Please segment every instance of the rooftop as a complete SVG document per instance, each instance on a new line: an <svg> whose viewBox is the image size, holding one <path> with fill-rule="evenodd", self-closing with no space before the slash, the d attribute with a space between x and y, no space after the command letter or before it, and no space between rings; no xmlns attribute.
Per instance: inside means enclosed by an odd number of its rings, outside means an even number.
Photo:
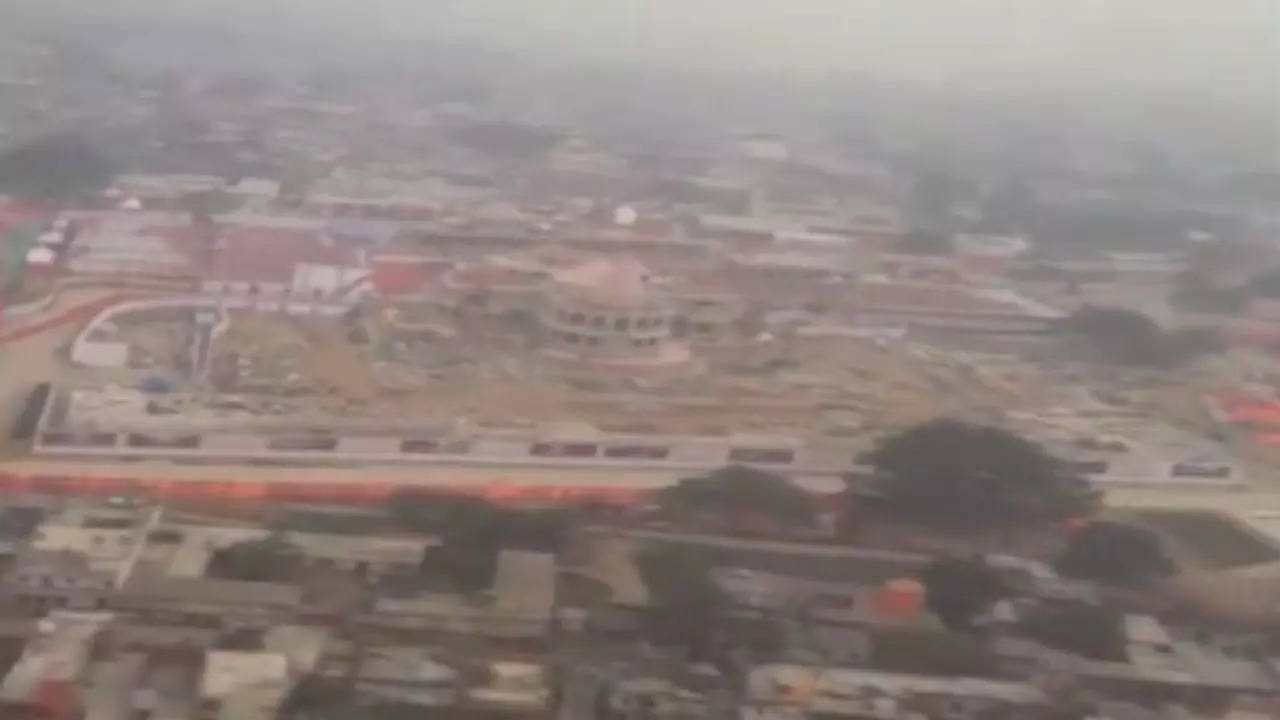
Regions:
<svg viewBox="0 0 1280 720"><path fill-rule="evenodd" d="M38 627L38 634L28 642L21 656L0 684L0 700L27 702L43 699L44 688L50 683L71 682L78 678L89 658L91 641L113 617L112 613L59 611L52 612Z"/></svg>
<svg viewBox="0 0 1280 720"><path fill-rule="evenodd" d="M184 602L214 604L250 604L268 606L297 606L301 601L302 591L291 585L266 582L249 582L223 579L189 578L135 574L124 584L119 593L121 598L144 602Z"/></svg>
<svg viewBox="0 0 1280 720"><path fill-rule="evenodd" d="M593 259L556 273L554 277L560 288L573 292L593 303L617 309L631 309L641 306L646 300L651 272L645 265L636 260L629 259Z"/></svg>
<svg viewBox="0 0 1280 720"><path fill-rule="evenodd" d="M358 265L356 248L348 244L335 241L319 230L233 225L222 230L218 237L219 249L207 275L209 279L243 282L269 282L288 283L293 279L295 266L304 263L347 267Z"/></svg>
<svg viewBox="0 0 1280 720"><path fill-rule="evenodd" d="M499 611L537 618L549 618L554 603L556 564L556 558L553 554L516 550L502 550L499 554L492 588Z"/></svg>
<svg viewBox="0 0 1280 720"><path fill-rule="evenodd" d="M201 697L219 699L243 691L246 687L265 684L282 683L287 679L288 665L285 655L276 653L244 651L213 650L206 653L204 674L201 681Z"/></svg>
<svg viewBox="0 0 1280 720"><path fill-rule="evenodd" d="M915 695L933 695L984 698L1014 704L1038 704L1046 701L1045 695L1036 687L1027 683L960 677L940 677L877 672L858 669L816 667L796 665L776 664L755 667L750 671L747 684L747 697L756 702L781 702L813 707L827 701L840 701L877 694L900 698Z"/></svg>

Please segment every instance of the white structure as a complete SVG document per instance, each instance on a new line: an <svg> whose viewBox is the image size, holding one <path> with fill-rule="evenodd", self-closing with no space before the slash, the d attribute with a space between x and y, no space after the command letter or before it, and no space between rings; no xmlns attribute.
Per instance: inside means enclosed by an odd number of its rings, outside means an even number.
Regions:
<svg viewBox="0 0 1280 720"><path fill-rule="evenodd" d="M25 257L25 261L28 266L45 267L53 265L57 258L57 253L48 247L43 245L39 245L28 250Z"/></svg>
<svg viewBox="0 0 1280 720"><path fill-rule="evenodd" d="M362 267L346 267L313 263L300 263L295 265L290 290L295 295L306 297L330 297L341 294L347 289L360 283L369 276L369 271Z"/></svg>
<svg viewBox="0 0 1280 720"><path fill-rule="evenodd" d="M622 205L614 209L614 223L619 226L629 227L635 224L638 219L638 213L634 208L628 205Z"/></svg>
<svg viewBox="0 0 1280 720"><path fill-rule="evenodd" d="M219 650L206 652L204 670L200 686L200 698L204 717L222 720L253 720L274 718L290 687L288 662L285 655L277 653Z"/></svg>

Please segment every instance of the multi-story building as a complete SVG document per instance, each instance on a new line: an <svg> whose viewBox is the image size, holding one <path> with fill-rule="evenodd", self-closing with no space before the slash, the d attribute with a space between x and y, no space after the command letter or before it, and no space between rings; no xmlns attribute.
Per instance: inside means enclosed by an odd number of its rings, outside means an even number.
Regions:
<svg viewBox="0 0 1280 720"><path fill-rule="evenodd" d="M596 259L556 273L548 289L541 317L547 351L555 357L579 364L605 369L614 368L631 370L658 369L682 365L691 358L687 348L671 339L673 308L669 297L651 285L651 272L638 261Z"/></svg>
<svg viewBox="0 0 1280 720"><path fill-rule="evenodd" d="M922 716L944 720L977 720L981 718L1037 718L1049 701L1040 689L1028 683L958 677L939 677L877 672L859 669L814 667L790 665L764 665L750 670L746 683L746 697L740 713L741 720L781 720L802 717L896 720Z"/></svg>

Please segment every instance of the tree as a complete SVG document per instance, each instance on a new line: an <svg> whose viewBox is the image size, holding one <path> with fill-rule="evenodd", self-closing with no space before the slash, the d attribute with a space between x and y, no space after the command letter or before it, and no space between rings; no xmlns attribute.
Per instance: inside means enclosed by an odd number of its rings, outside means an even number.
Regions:
<svg viewBox="0 0 1280 720"><path fill-rule="evenodd" d="M999 575L979 558L938 558L925 568L921 577L926 589L926 604L942 621L950 631L966 631L972 629L973 618L1009 592Z"/></svg>
<svg viewBox="0 0 1280 720"><path fill-rule="evenodd" d="M1126 309L1086 306L1064 319L1061 326L1066 332L1084 336L1109 362L1134 365L1160 365L1166 362L1163 331L1156 322L1144 314Z"/></svg>
<svg viewBox="0 0 1280 720"><path fill-rule="evenodd" d="M762 519L785 526L810 525L813 521L813 509L808 495L781 476L771 472L747 466L731 465L716 470L705 476L683 479L673 486L665 488L658 493L657 502L666 510L678 515L711 516L738 524L749 523L753 519Z"/></svg>
<svg viewBox="0 0 1280 720"><path fill-rule="evenodd" d="M1138 312L1120 308L1105 308L1086 306L1064 319L1060 327L1065 331L1085 337L1108 361L1119 364L1166 368L1176 366L1205 353L1220 351L1222 346L1220 337L1216 330L1205 328L1189 328L1166 332L1151 318Z"/></svg>
<svg viewBox="0 0 1280 720"><path fill-rule="evenodd" d="M497 508L481 498L456 494L415 491L396 491L387 501L387 511L393 521L405 529L426 534L443 534L451 527L490 523Z"/></svg>
<svg viewBox="0 0 1280 720"><path fill-rule="evenodd" d="M1078 602L1043 604L1036 607L1020 622L1020 631L1028 637L1056 649L1099 660L1125 660L1125 645L1122 614L1114 608Z"/></svg>
<svg viewBox="0 0 1280 720"><path fill-rule="evenodd" d="M884 440L871 454L879 490L890 508L931 521L968 525L1062 518L1087 512L1096 505L1097 495L1082 478L1066 471L1065 465L1048 454L1043 447L1002 429L942 419L916 426Z"/></svg>
<svg viewBox="0 0 1280 720"><path fill-rule="evenodd" d="M69 199L98 191L109 183L114 173L113 164L84 138L73 135L46 135L0 152L0 192L42 199Z"/></svg>
<svg viewBox="0 0 1280 720"><path fill-rule="evenodd" d="M300 565L302 558L301 549L275 536L262 539L243 541L217 551L209 560L208 572L211 576L235 580L259 582L278 582L290 580Z"/></svg>
<svg viewBox="0 0 1280 720"><path fill-rule="evenodd" d="M566 509L510 509L497 506L481 498L451 494L408 491L395 493L388 501L388 513L397 524L406 529L440 537L440 545L429 551L424 559L423 570L445 579L455 587L468 591L478 591L491 586L498 554L504 547L556 553L561 551L576 520L576 514Z"/></svg>
<svg viewBox="0 0 1280 720"><path fill-rule="evenodd" d="M1177 568L1165 553L1157 536L1145 528L1109 521L1098 521L1089 524L1077 532L1056 563L1057 569L1065 575L1116 585L1127 585L1167 576Z"/></svg>
<svg viewBox="0 0 1280 720"><path fill-rule="evenodd" d="M709 576L713 565L711 557L700 548L667 544L645 547L636 557L637 566L651 596L650 627L656 640L685 646L694 658L705 660L711 656L715 632L729 605L728 598Z"/></svg>
<svg viewBox="0 0 1280 720"><path fill-rule="evenodd" d="M398 492L389 499L387 507L391 518L405 529L439 537L440 545L430 549L424 558L422 569L425 574L444 581L447 586L469 592L479 591L491 586L498 553L502 547L500 510L481 498L443 493Z"/></svg>

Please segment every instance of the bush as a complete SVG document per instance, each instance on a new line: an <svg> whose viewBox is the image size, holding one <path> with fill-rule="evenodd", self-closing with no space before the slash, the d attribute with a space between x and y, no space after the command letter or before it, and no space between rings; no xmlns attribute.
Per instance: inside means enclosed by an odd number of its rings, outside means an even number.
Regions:
<svg viewBox="0 0 1280 720"><path fill-rule="evenodd" d="M1163 551L1158 536L1142 527L1106 521L1092 523L1078 531L1056 563L1057 569L1065 575L1116 585L1132 584L1169 575L1177 568Z"/></svg>

